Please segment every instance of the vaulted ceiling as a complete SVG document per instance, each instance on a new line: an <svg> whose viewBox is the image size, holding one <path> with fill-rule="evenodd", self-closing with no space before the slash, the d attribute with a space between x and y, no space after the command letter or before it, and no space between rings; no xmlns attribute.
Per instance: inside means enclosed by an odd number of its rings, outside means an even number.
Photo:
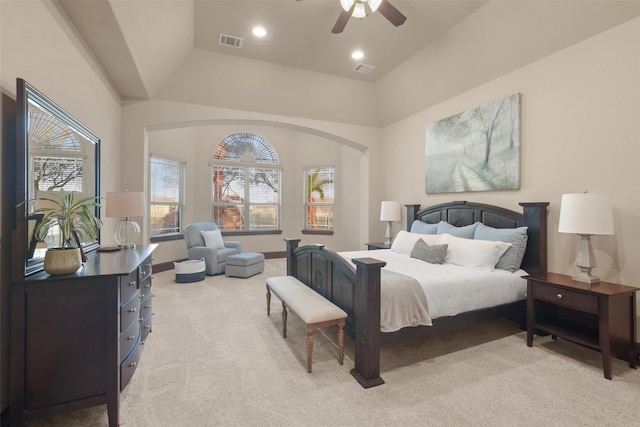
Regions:
<svg viewBox="0 0 640 427"><path fill-rule="evenodd" d="M57 0L106 73L123 100L132 99L151 99L195 49L237 56L374 83L415 54L436 41L446 40L447 32L490 2L484 0L388 0L408 17L403 25L396 28L377 12L361 19L351 18L342 34L332 34L331 30L342 9L339 0L232 0ZM535 60L640 15L640 1L493 0L505 6L496 10L504 15L494 17L482 31L504 31L504 38L514 44L522 41L523 51L518 52L518 63ZM520 22L512 22L512 11L525 6L537 11L532 17L537 35L532 37L531 30L519 32ZM243 38L241 49L219 44L219 34ZM258 23L269 31L266 37L257 40L251 33L252 27ZM359 62L376 67L369 75L352 71ZM365 57L355 62L349 55L356 48L363 50ZM507 73L514 65L505 57L501 65Z"/></svg>

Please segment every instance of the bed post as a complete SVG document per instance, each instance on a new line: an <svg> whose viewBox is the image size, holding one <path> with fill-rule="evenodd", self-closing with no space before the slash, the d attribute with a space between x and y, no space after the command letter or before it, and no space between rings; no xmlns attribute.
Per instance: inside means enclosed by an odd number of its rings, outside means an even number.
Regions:
<svg viewBox="0 0 640 427"><path fill-rule="evenodd" d="M412 224L416 218L416 214L419 210L421 205L419 204L405 204L405 206L407 210L406 219L407 219L406 224L406 230L410 230Z"/></svg>
<svg viewBox="0 0 640 427"><path fill-rule="evenodd" d="M285 238L284 240L286 243L287 272L287 275L296 277L297 269L297 265L295 261L294 255L294 251L298 246L301 239Z"/></svg>
<svg viewBox="0 0 640 427"><path fill-rule="evenodd" d="M371 258L361 258L352 260L356 267L356 281L354 293L355 337L355 368L349 371L364 389L384 384L384 380L380 376L380 299L381 269L387 263Z"/></svg>
<svg viewBox="0 0 640 427"><path fill-rule="evenodd" d="M547 212L548 202L524 202L519 204L523 209L524 221L530 230L527 245L528 247L526 255L527 259L527 266L533 265L538 266L535 271L527 269L528 274L538 274L547 272Z"/></svg>

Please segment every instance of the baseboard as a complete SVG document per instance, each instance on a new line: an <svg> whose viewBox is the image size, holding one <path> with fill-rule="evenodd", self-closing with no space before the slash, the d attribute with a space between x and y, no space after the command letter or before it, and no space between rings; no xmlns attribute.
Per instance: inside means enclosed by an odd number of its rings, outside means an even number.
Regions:
<svg viewBox="0 0 640 427"><path fill-rule="evenodd" d="M185 257L185 259L181 259L167 262L155 264L152 265L153 271L157 273L174 269L174 262L179 262L187 260ZM263 252L265 259L269 259L286 258L286 251L280 251L278 252Z"/></svg>

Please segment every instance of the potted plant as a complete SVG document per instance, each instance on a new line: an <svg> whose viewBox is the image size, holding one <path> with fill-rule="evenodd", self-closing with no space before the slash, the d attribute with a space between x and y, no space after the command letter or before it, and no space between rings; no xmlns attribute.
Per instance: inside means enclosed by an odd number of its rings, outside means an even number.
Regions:
<svg viewBox="0 0 640 427"><path fill-rule="evenodd" d="M34 234L37 240L43 241L52 227L58 226L60 235L60 247L49 247L45 253L44 268L49 274L56 275L69 274L78 270L82 264L83 256L81 245L81 237L87 237L93 240L97 239L102 222L94 213L99 204L94 196L83 197L76 199L73 192L67 192L59 199L40 197L36 200L47 202L47 205L36 209L33 213L41 213L45 215L34 229Z"/></svg>

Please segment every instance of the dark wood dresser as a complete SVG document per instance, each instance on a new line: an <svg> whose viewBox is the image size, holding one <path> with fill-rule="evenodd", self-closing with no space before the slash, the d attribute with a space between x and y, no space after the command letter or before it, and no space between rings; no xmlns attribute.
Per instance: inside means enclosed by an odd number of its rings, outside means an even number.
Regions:
<svg viewBox="0 0 640 427"><path fill-rule="evenodd" d="M142 245L132 249L125 249L114 252L92 252L80 270L69 276L51 276L43 271L11 285L11 352L10 417L12 426L23 426L35 420L82 408L106 404L110 427L119 425L119 403L120 393L131 379L140 360L145 341L151 330L152 299L151 256L157 245Z"/></svg>

